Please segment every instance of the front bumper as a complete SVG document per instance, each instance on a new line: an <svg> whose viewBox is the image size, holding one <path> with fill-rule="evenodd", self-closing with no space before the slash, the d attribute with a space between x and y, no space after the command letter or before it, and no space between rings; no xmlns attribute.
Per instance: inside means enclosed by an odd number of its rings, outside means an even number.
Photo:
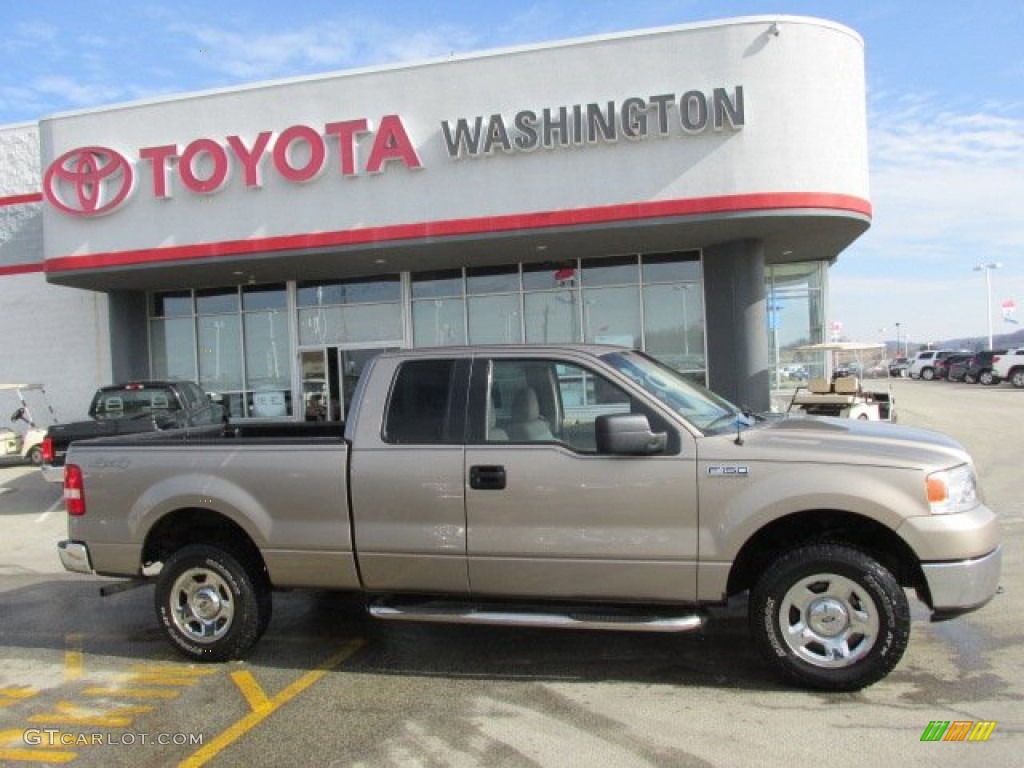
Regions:
<svg viewBox="0 0 1024 768"><path fill-rule="evenodd" d="M943 621L977 609L988 603L998 591L1001 568L1002 550L1001 545L988 554L974 559L951 562L923 563L922 567L930 595L930 605L933 611L932 621Z"/></svg>
<svg viewBox="0 0 1024 768"><path fill-rule="evenodd" d="M88 547L85 543L65 540L58 543L58 550L61 561L65 569L69 571L89 574L93 573Z"/></svg>

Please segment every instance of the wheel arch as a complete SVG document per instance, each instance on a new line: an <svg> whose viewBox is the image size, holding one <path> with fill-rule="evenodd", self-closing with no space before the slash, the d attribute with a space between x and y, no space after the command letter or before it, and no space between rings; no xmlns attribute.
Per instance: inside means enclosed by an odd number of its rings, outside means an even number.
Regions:
<svg viewBox="0 0 1024 768"><path fill-rule="evenodd" d="M813 543L830 542L847 544L868 554L890 571L901 586L915 588L923 597L927 598L927 584L917 556L906 542L890 528L874 520L851 512L827 509L802 511L771 521L758 530L741 548L730 569L726 590L730 596L753 588L764 571L783 553Z"/></svg>
<svg viewBox="0 0 1024 768"><path fill-rule="evenodd" d="M249 535L242 527L225 515L208 509L198 508L182 508L165 514L150 528L144 543L141 557L143 566L164 561L174 553L186 546L194 544L207 544L221 547L249 562L256 564L266 573L266 565L258 547Z"/></svg>

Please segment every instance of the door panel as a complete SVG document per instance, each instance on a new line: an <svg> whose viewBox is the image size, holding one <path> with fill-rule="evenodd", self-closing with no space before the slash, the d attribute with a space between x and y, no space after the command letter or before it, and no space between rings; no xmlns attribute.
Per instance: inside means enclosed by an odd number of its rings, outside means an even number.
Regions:
<svg viewBox="0 0 1024 768"><path fill-rule="evenodd" d="M466 465L504 468L504 488L493 490L467 489L467 540L470 586L475 594L670 600L689 601L696 597L697 523L693 459L684 457L640 458L581 456L559 446L472 446L467 449Z"/></svg>
<svg viewBox="0 0 1024 768"><path fill-rule="evenodd" d="M356 548L365 587L375 591L410 591L464 594L468 592L465 541L465 418L469 360L411 360L397 365L393 359L381 360L374 374L385 392L384 419L360 416L353 422L350 483Z"/></svg>
<svg viewBox="0 0 1024 768"><path fill-rule="evenodd" d="M558 361L497 359L490 362L488 371L474 376L474 385L483 395L470 399L477 424L466 452L467 551L470 585L473 594L637 600L691 601L695 599L698 527L694 444L692 438L675 433L643 403L613 383L583 367ZM599 415L616 413L644 413L657 431L670 431L668 455L637 457L598 455L593 425Z"/></svg>
<svg viewBox="0 0 1024 768"><path fill-rule="evenodd" d="M368 590L385 590L465 593L468 589L465 555L465 512L463 483L464 455L462 446L418 446L356 451L352 454L351 486L356 545L362 578Z"/></svg>

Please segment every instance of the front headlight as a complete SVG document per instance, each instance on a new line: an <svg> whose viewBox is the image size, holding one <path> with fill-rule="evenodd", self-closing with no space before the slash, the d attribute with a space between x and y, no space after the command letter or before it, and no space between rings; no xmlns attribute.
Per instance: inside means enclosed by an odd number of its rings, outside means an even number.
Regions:
<svg viewBox="0 0 1024 768"><path fill-rule="evenodd" d="M952 514L968 511L979 504L976 479L972 468L965 464L949 470L939 471L928 476L926 482L928 503L932 514Z"/></svg>

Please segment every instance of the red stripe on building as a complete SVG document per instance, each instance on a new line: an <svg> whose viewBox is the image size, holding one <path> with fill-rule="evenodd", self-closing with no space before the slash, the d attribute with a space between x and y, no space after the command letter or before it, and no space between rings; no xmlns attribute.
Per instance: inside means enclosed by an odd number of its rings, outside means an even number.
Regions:
<svg viewBox="0 0 1024 768"><path fill-rule="evenodd" d="M35 203L42 202L43 198L43 194L38 192L9 196L0 196L0 207L7 206L31 203Z"/></svg>
<svg viewBox="0 0 1024 768"><path fill-rule="evenodd" d="M28 264L9 266L0 266L0 277L21 274L40 272L44 272L44 264L38 263L36 264Z"/></svg>
<svg viewBox="0 0 1024 768"><path fill-rule="evenodd" d="M657 219L745 212L752 213L785 210L830 210L870 217L872 210L869 201L854 196L823 193L763 193L627 204L567 210L393 225L347 230L196 244L139 250L122 251L50 258L46 260L46 272L78 271L132 265L175 262L215 257L331 247L345 247L457 236L488 234Z"/></svg>

